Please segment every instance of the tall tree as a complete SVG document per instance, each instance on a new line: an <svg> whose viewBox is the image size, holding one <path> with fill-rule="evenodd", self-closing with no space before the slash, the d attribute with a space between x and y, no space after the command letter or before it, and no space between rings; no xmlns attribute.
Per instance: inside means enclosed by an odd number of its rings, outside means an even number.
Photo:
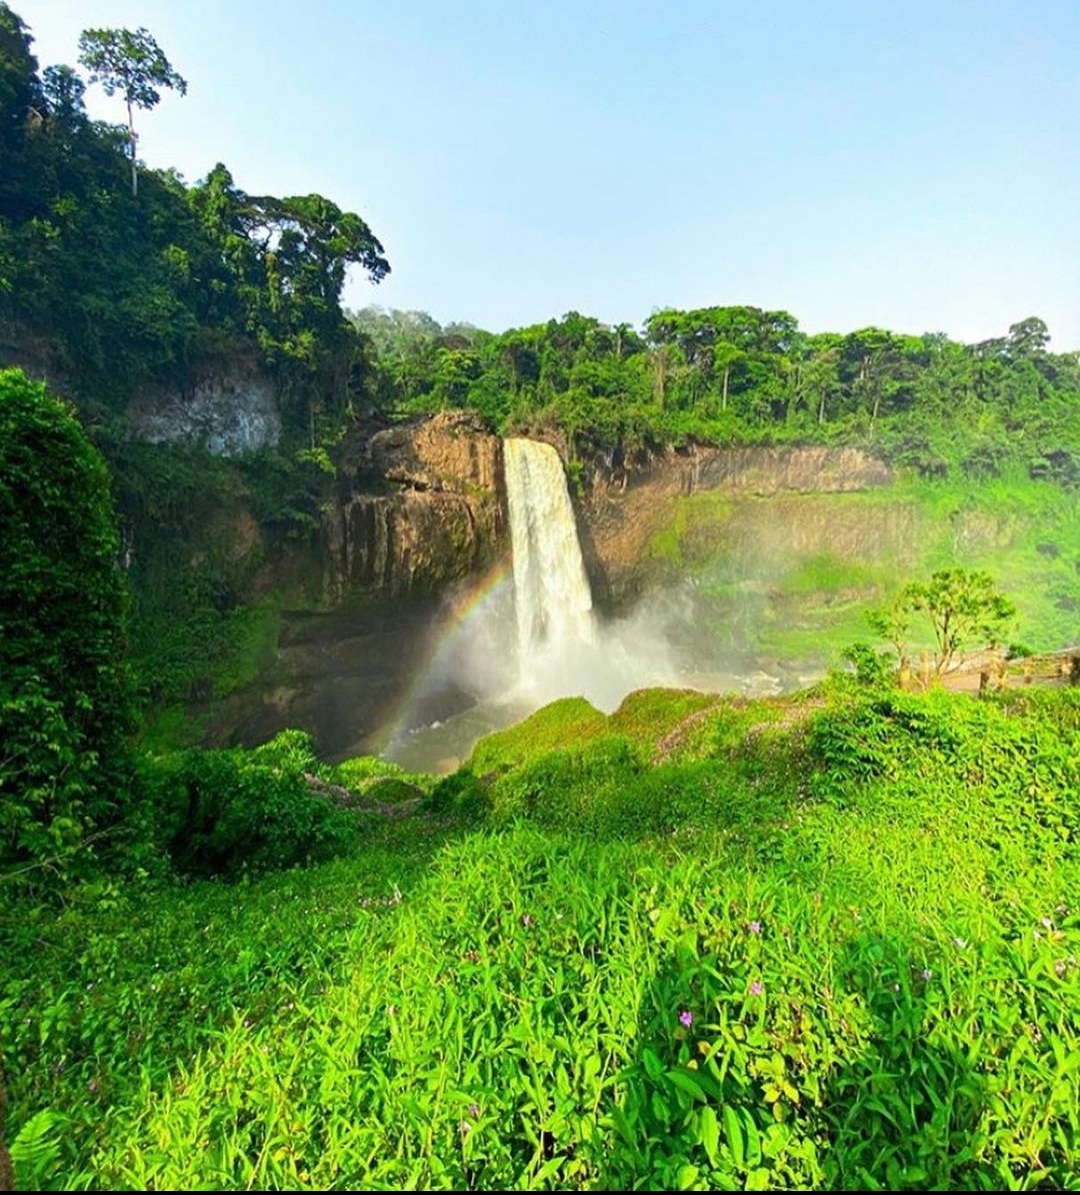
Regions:
<svg viewBox="0 0 1080 1195"><path fill-rule="evenodd" d="M79 62L89 70L91 83L101 83L108 96L122 92L127 106L131 169L132 194L137 195L136 148L137 140L133 120L133 107L148 110L156 106L161 98L159 89L168 88L186 95L187 83L172 67L152 36L144 27L133 32L126 29L93 29L84 31L79 38Z"/></svg>

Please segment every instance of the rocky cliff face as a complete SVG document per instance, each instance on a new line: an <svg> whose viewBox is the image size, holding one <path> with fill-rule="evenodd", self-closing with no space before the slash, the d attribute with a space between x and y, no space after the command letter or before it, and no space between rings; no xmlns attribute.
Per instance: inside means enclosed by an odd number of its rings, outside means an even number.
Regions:
<svg viewBox="0 0 1080 1195"><path fill-rule="evenodd" d="M836 493L857 491L890 484L892 472L884 463L856 449L744 447L722 448L693 445L629 463L611 459L596 461L588 477L587 493L581 507L582 537L591 577L601 599L618 603L631 598L649 583L649 546L654 536L672 522L679 499L710 491L738 501L807 493Z"/></svg>
<svg viewBox="0 0 1080 1195"><path fill-rule="evenodd" d="M471 417L460 413L442 413L423 423L379 431L366 442L349 446L351 489L325 512L322 528L325 557L324 594L332 605L350 594L379 593L385 596L434 592L489 565L505 547L502 489L501 441L485 432Z"/></svg>
<svg viewBox="0 0 1080 1195"><path fill-rule="evenodd" d="M273 383L257 363L236 357L226 362L208 366L185 388L139 394L128 410L128 423L132 437L154 443L183 443L202 446L218 456L233 456L277 444L281 433L281 419L277 392Z"/></svg>
<svg viewBox="0 0 1080 1195"><path fill-rule="evenodd" d="M508 550L501 442L465 412L445 412L421 423L379 431L365 439L359 435L346 451L349 488L324 515L322 534L325 556L324 594L327 605L339 604L351 594L432 594L482 569ZM631 598L649 582L649 542L672 520L678 499L708 491L739 499L856 491L889 484L892 474L885 464L853 448L717 448L693 446L641 459L633 465L600 459L587 468L585 494L576 502L579 532L597 598L617 603Z"/></svg>
<svg viewBox="0 0 1080 1195"><path fill-rule="evenodd" d="M324 508L316 543L266 565L260 588L290 587L296 598L283 615L280 634L260 678L213 707L206 736L214 742L258 742L284 726L301 725L315 732L321 750L331 755L379 750L381 729L427 658L447 615L441 600L509 551L501 443L469 415L453 411L416 424L385 429L355 428L344 444L339 469L340 491ZM770 518L796 529L807 526L784 505L809 501L801 492L858 490L889 481L887 468L858 452L815 449L694 449L654 456L629 467L600 459L586 466L584 493L576 500L576 513L595 598L610 605L626 604L656 581L671 581L650 551L654 536L672 524L683 498L708 491L729 496L731 503L681 540L690 555L712 552L718 527L724 527L729 554L761 544ZM778 551L798 548L785 540ZM853 525L847 539L863 531Z"/></svg>
<svg viewBox="0 0 1080 1195"><path fill-rule="evenodd" d="M462 412L442 412L419 424L388 429L376 433L369 442L368 453L372 466L378 474L389 482L418 491L448 492L492 496L502 492L501 440L485 432L476 418Z"/></svg>

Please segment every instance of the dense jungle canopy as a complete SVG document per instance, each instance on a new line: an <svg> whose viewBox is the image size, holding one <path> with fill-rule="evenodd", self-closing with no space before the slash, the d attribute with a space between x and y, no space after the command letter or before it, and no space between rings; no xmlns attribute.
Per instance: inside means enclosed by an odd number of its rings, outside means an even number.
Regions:
<svg viewBox="0 0 1080 1195"><path fill-rule="evenodd" d="M546 323L494 333L463 324L441 325L424 313L367 308L349 315L340 305L347 269L356 264L376 283L390 271L382 245L363 219L319 195L281 197L248 195L220 162L192 185L173 172L139 164L137 195L129 184L129 130L87 118L80 74L68 65L38 66L29 30L6 4L0 6L0 349L36 356L52 368L100 436L122 431L122 413L133 394L158 384L180 385L205 360L255 352L276 376L283 399L286 437L295 445L333 445L346 420L360 414L399 419L449 407L473 408L496 430L558 425L569 434L572 449L638 447L681 440L859 442L930 474L958 466L971 476L993 476L1008 458L1069 485L1080 481L1080 353L1049 351L1050 330L1038 316L1021 317L999 338L965 346L938 332L914 336L875 327L807 335L792 313L742 305L653 311L639 329L572 312Z"/></svg>

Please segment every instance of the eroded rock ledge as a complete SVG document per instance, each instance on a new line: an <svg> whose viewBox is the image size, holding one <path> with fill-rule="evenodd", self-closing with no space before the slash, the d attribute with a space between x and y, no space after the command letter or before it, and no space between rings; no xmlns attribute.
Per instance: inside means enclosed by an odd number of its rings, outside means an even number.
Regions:
<svg viewBox="0 0 1080 1195"><path fill-rule="evenodd" d="M501 471L501 442L465 413L445 412L421 423L378 431L365 442L351 446L354 486L323 514L322 536L325 552L324 597L332 605L353 594L377 592L388 597L410 593L433 593L490 565L505 547Z"/></svg>

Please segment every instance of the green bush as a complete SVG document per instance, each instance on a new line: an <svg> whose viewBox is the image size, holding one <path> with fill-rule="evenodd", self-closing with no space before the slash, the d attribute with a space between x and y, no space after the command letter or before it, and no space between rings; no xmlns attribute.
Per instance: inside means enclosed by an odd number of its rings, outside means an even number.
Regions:
<svg viewBox="0 0 1080 1195"><path fill-rule="evenodd" d="M856 682L860 685L869 688L885 688L891 681L894 674L893 662L889 653L878 651L864 642L856 642L843 649L841 656L844 661L852 665Z"/></svg>
<svg viewBox="0 0 1080 1195"><path fill-rule="evenodd" d="M130 837L132 812L127 737L131 729L130 688L123 661L125 601L117 560L119 546L105 463L87 439L70 409L17 369L0 371L0 866L37 876L34 865L49 861L50 869L90 868L95 853Z"/></svg>
<svg viewBox="0 0 1080 1195"><path fill-rule="evenodd" d="M599 811L609 799L612 788L623 785L643 770L645 764L638 747L621 736L606 735L582 746L545 752L495 780L491 788L492 812L497 819L506 820L525 816L551 828L582 827L596 820Z"/></svg>
<svg viewBox="0 0 1080 1195"><path fill-rule="evenodd" d="M478 821L485 817L491 810L491 799L487 787L474 773L466 769L462 769L439 780L432 790L429 805L432 812L444 816L451 816L467 824Z"/></svg>
<svg viewBox="0 0 1080 1195"><path fill-rule="evenodd" d="M356 815L335 805L331 797L313 790L303 775L318 767L308 736L299 731L285 731L271 742L253 750L192 750L142 761L141 782L149 801L158 809L164 843L176 868L183 873L235 876L244 871L262 872L330 858L349 850L357 840Z"/></svg>

